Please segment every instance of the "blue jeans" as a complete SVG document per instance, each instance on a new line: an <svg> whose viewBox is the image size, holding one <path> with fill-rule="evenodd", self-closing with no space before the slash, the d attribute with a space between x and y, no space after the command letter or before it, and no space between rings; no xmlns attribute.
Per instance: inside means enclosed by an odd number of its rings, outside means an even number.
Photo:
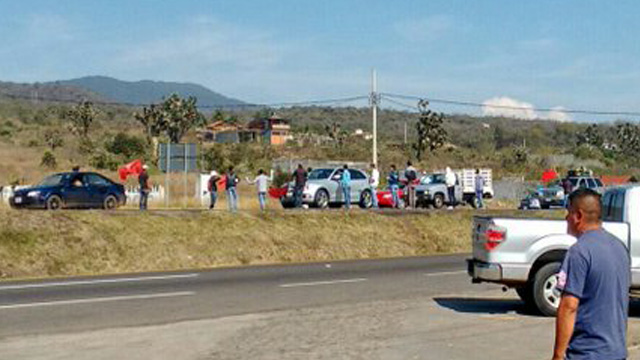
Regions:
<svg viewBox="0 0 640 360"><path fill-rule="evenodd" d="M139 204L140 210L147 210L147 206L149 194L149 192L150 191L141 189L140 192L140 202Z"/></svg>
<svg viewBox="0 0 640 360"><path fill-rule="evenodd" d="M228 203L229 211L233 212L237 211L237 191L235 187L231 187L226 189Z"/></svg>
<svg viewBox="0 0 640 360"><path fill-rule="evenodd" d="M399 188L398 185L390 185L390 189L392 197L392 207L395 208L399 207L399 199L398 192Z"/></svg>
<svg viewBox="0 0 640 360"><path fill-rule="evenodd" d="M351 205L351 197L350 186L342 186L342 190L346 208L349 209L350 209Z"/></svg>
<svg viewBox="0 0 640 360"><path fill-rule="evenodd" d="M295 199L294 203L296 208L298 208L302 207L303 195L304 187L295 187L294 190L294 199Z"/></svg>
<svg viewBox="0 0 640 360"><path fill-rule="evenodd" d="M372 200L372 204L373 208L378 208L379 206L377 196L377 190L376 188L372 186L371 188Z"/></svg>
<svg viewBox="0 0 640 360"><path fill-rule="evenodd" d="M453 187L448 187L447 190L448 190L449 206L456 206L457 204L457 202L455 196L455 187L451 186Z"/></svg>
<svg viewBox="0 0 640 360"><path fill-rule="evenodd" d="M483 200L483 191L481 190L476 190L476 194L477 204L478 208L482 208L484 207Z"/></svg>
<svg viewBox="0 0 640 360"><path fill-rule="evenodd" d="M260 206L261 211L263 211L265 210L266 202L266 193L264 192L259 192L258 194L258 198Z"/></svg>
<svg viewBox="0 0 640 360"><path fill-rule="evenodd" d="M212 191L210 194L210 204L209 209L214 209L217 199L217 191Z"/></svg>

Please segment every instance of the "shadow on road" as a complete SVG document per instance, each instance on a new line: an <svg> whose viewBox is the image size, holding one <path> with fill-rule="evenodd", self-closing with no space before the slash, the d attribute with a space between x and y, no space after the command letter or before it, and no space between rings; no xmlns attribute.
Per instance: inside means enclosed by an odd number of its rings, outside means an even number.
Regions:
<svg viewBox="0 0 640 360"><path fill-rule="evenodd" d="M470 297L441 297L433 299L439 305L457 312L468 313L495 314L503 314L514 313L522 315L537 316L537 315L528 309L522 301L515 299L476 298Z"/></svg>

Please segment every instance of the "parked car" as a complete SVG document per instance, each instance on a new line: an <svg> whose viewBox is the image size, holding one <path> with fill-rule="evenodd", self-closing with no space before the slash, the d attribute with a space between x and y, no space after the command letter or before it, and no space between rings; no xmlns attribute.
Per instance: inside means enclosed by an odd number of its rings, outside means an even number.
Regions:
<svg viewBox="0 0 640 360"><path fill-rule="evenodd" d="M501 284L515 289L523 301L543 314L552 316L556 313L560 298L560 293L556 288L557 274L568 248L576 242L575 238L567 233L567 223L563 220L554 220L475 216L472 227L472 258L468 260L468 271L473 283L489 282ZM632 290L640 289L640 234L636 230L640 225L640 214L637 205L640 201L640 185L608 189L604 194L602 201L603 210L602 219L604 228L622 241L630 251Z"/></svg>
<svg viewBox="0 0 640 360"><path fill-rule="evenodd" d="M308 180L303 191L302 203L312 207L321 208L340 206L345 203L340 182L344 168L318 168L310 172L308 176ZM372 206L372 195L367 174L361 170L355 169L348 169L351 176L351 204L358 204L363 208L368 208ZM280 198L284 208L290 208L295 205L294 188L294 182L288 184L286 195Z"/></svg>
<svg viewBox="0 0 640 360"><path fill-rule="evenodd" d="M36 186L15 191L10 200L10 205L14 208L38 208L54 210L65 208L95 208L114 209L126 203L125 187L97 173L89 172L69 172L55 174L47 177Z"/></svg>
<svg viewBox="0 0 640 360"><path fill-rule="evenodd" d="M387 207L393 207L393 202L392 195L390 190L378 190L377 193L378 205L380 208ZM404 207L404 193L403 189L398 189L398 193L399 201L400 202L399 207Z"/></svg>
<svg viewBox="0 0 640 360"><path fill-rule="evenodd" d="M540 196L538 192L539 191L531 191L527 196L520 201L520 204L518 209L523 210L539 210L542 208Z"/></svg>
<svg viewBox="0 0 640 360"><path fill-rule="evenodd" d="M587 188L592 189L600 193L603 193L605 188L601 180L595 177L589 176L576 176L574 177L569 177L569 181L571 182L572 186L572 191L581 188Z"/></svg>
<svg viewBox="0 0 640 360"><path fill-rule="evenodd" d="M416 195L416 203L418 207L427 207L432 206L439 210L441 208L446 204L450 202L446 185L444 173L436 173L424 176L420 179L420 183L415 187ZM456 180L455 193L457 201L466 201L469 199L462 199L462 188Z"/></svg>

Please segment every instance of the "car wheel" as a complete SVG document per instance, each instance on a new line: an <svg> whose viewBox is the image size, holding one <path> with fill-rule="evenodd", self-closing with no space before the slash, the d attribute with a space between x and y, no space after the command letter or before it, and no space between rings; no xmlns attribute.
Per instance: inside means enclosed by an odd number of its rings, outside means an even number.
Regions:
<svg viewBox="0 0 640 360"><path fill-rule="evenodd" d="M329 205L329 195L327 191L323 189L321 189L316 192L314 199L314 206L321 209L327 208Z"/></svg>
<svg viewBox="0 0 640 360"><path fill-rule="evenodd" d="M52 195L47 199L46 204L46 208L49 210L59 210L63 207L63 203L61 198L57 195Z"/></svg>
<svg viewBox="0 0 640 360"><path fill-rule="evenodd" d="M434 197L433 202L433 206L437 209L441 209L444 205L444 196L441 194L436 194Z"/></svg>
<svg viewBox="0 0 640 360"><path fill-rule="evenodd" d="M366 209L371 208L373 205L372 193L368 190L366 190L361 193L360 200L360 204L359 204L361 208Z"/></svg>
<svg viewBox="0 0 640 360"><path fill-rule="evenodd" d="M555 316L558 308L561 297L561 292L556 288L558 280L557 275L561 266L561 262L553 262L545 265L535 274L533 286L533 296L536 309L542 314L546 316Z"/></svg>
<svg viewBox="0 0 640 360"><path fill-rule="evenodd" d="M108 195L105 199L103 203L103 208L106 210L114 210L118 207L118 203L117 198L113 195Z"/></svg>

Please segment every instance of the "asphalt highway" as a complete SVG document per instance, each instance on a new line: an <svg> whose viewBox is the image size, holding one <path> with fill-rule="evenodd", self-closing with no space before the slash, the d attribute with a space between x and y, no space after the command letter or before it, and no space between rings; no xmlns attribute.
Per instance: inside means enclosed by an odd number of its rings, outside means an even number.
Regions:
<svg viewBox="0 0 640 360"><path fill-rule="evenodd" d="M111 328L172 323L180 321L218 318L228 316L338 304L354 304L380 300L407 299L495 289L495 285L472 285L466 275L465 254L380 260L347 261L293 265L263 266L166 273L131 274L105 277L68 278L40 281L0 282L0 337L73 332Z"/></svg>

